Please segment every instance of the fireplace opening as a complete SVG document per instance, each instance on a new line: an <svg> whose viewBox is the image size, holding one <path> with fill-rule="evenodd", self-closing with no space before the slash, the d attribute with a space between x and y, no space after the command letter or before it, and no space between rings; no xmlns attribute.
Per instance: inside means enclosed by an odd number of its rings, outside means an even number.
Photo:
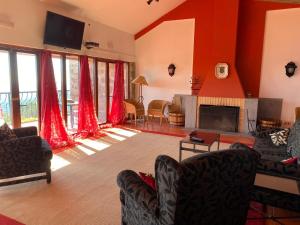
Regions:
<svg viewBox="0 0 300 225"><path fill-rule="evenodd" d="M229 132L238 132L239 126L239 113L240 109L239 107L227 106L205 105L201 104L199 108L200 108L199 113L199 128L204 129L208 129L224 131Z"/></svg>

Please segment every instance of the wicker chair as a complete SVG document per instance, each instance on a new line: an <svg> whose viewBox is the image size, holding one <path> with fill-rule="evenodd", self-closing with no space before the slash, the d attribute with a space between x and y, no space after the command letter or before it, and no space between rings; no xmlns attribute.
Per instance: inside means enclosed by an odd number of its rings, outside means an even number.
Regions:
<svg viewBox="0 0 300 225"><path fill-rule="evenodd" d="M127 117L130 117L131 121L133 115L135 119L135 126L137 123L137 119L138 117L142 117L144 122L145 122L145 114L144 105L141 103L136 101L136 100L131 99L127 99L122 102L124 102L125 112Z"/></svg>
<svg viewBox="0 0 300 225"><path fill-rule="evenodd" d="M160 125L162 125L162 119L165 118L164 113L166 105L167 107L168 102L163 100L153 100L149 103L148 108L148 115L147 113L148 118L150 117L154 118L155 117L159 117L160 119Z"/></svg>
<svg viewBox="0 0 300 225"><path fill-rule="evenodd" d="M182 97L180 96L176 96L176 94L173 98L172 104L170 104L168 105L169 119L169 123L172 125L180 126L184 126L185 120L185 116L182 109Z"/></svg>

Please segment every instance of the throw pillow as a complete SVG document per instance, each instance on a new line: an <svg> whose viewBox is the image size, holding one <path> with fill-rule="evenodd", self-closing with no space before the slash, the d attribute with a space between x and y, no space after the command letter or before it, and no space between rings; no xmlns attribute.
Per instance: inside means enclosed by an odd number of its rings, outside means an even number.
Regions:
<svg viewBox="0 0 300 225"><path fill-rule="evenodd" d="M297 120L294 124L290 131L290 133L288 139L288 143L287 148L288 154L294 157L299 157L300 155L300 120Z"/></svg>
<svg viewBox="0 0 300 225"><path fill-rule="evenodd" d="M139 173L139 174L142 180L154 190L156 190L156 185L154 177L153 178L152 174L148 174L140 172Z"/></svg>
<svg viewBox="0 0 300 225"><path fill-rule="evenodd" d="M0 142L3 141L9 140L17 138L13 131L14 130L11 130L9 126L5 123L1 126L0 127Z"/></svg>
<svg viewBox="0 0 300 225"><path fill-rule="evenodd" d="M287 145L287 141L289 133L289 129L285 129L281 130L277 132L270 134L271 139L274 145L278 146L283 145Z"/></svg>
<svg viewBox="0 0 300 225"><path fill-rule="evenodd" d="M284 164L287 165L295 164L296 165L298 161L298 158L296 157L293 157L291 158L280 161Z"/></svg>

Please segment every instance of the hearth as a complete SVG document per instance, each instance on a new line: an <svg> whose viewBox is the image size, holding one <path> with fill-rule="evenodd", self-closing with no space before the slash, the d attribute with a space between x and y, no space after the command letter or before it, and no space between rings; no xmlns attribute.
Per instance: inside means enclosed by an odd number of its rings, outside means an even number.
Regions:
<svg viewBox="0 0 300 225"><path fill-rule="evenodd" d="M199 128L204 129L210 129L223 131L230 132L238 132L239 130L239 121L240 107L233 106L229 106L211 105L201 104L199 107Z"/></svg>

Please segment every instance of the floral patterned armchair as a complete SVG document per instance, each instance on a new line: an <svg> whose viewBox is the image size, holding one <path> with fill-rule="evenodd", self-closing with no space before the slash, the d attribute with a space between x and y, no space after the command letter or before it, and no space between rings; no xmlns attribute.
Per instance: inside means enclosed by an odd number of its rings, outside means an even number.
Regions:
<svg viewBox="0 0 300 225"><path fill-rule="evenodd" d="M155 167L156 191L144 183L136 173L130 170L123 171L118 175L117 182L121 190L120 194L122 209L122 225L244 225L247 218L247 213L249 206L250 195L254 182L256 170L256 165L259 159L259 155L255 151L243 150L227 150L216 152L203 154L192 157L179 163L173 159L167 156L159 156L156 160Z"/></svg>

